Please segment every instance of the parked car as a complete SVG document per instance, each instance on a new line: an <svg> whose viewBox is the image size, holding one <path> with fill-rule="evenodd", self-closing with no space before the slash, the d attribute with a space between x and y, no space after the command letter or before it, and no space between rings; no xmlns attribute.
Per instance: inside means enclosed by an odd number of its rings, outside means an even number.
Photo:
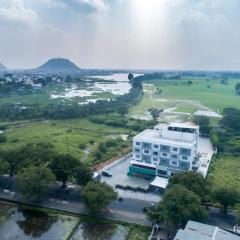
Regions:
<svg viewBox="0 0 240 240"><path fill-rule="evenodd" d="M111 173L108 171L102 171L102 174L103 176L112 177L112 173Z"/></svg>
<svg viewBox="0 0 240 240"><path fill-rule="evenodd" d="M144 206L143 211L145 214L148 210L148 208L146 207L145 208Z"/></svg>

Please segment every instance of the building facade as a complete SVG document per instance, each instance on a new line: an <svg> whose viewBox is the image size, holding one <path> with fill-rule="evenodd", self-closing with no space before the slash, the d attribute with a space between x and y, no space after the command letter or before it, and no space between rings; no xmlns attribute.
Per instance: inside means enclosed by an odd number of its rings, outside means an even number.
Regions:
<svg viewBox="0 0 240 240"><path fill-rule="evenodd" d="M129 166L129 175L135 175L152 178L157 176L169 178L171 176L176 173L193 170L197 170L199 166L198 146L199 134L199 126L189 122L184 123L173 123L169 124L163 123L157 125L152 129L147 129L133 138L132 160Z"/></svg>

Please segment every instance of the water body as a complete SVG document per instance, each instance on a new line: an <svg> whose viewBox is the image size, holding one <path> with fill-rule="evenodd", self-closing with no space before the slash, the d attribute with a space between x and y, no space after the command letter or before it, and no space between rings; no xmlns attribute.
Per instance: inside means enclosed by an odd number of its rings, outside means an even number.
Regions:
<svg viewBox="0 0 240 240"><path fill-rule="evenodd" d="M72 240L125 240L127 235L129 231L129 229L130 228L115 224L101 223L93 223L90 222L86 223L81 223L79 227L76 231L71 239Z"/></svg>
<svg viewBox="0 0 240 240"><path fill-rule="evenodd" d="M85 87L84 89L79 86L75 84L72 84L72 86L67 88L61 93L57 93L53 92L50 94L50 98L54 99L59 98L63 98L68 99L76 97L92 97L99 93L105 92L109 92L115 95L123 95L127 93L128 93L131 88L131 84L129 82L128 78L128 74L124 73L120 73L122 74L115 74L103 76L92 76L89 78L95 79L99 79L108 81L109 79L109 83L95 82L95 83ZM142 74L134 74L135 77L140 75ZM95 101L99 100L97 97ZM86 103L88 103L87 101L86 99Z"/></svg>
<svg viewBox="0 0 240 240"><path fill-rule="evenodd" d="M60 215L50 215L42 212L29 210L17 209L4 221L0 225L0 240L28 240L32 239L41 240L65 240L69 235L71 231L77 223L78 219L73 217Z"/></svg>
<svg viewBox="0 0 240 240"><path fill-rule="evenodd" d="M0 223L0 240L60 240L66 240L70 235L79 222L81 220L81 222L73 234L70 240L125 240L127 235L129 231L129 227L124 226L116 224L107 223L103 223L99 221L96 222L94 218L92 222L91 222L76 217L58 214L49 214L42 212L33 210L19 209L14 209L11 215L4 220L4 221Z"/></svg>

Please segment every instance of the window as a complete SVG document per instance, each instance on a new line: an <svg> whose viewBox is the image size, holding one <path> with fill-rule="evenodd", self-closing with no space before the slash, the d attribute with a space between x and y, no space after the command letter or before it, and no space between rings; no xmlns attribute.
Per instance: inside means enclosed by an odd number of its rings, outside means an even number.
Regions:
<svg viewBox="0 0 240 240"><path fill-rule="evenodd" d="M152 147L157 148L158 148L158 144L157 146L156 144Z"/></svg>
<svg viewBox="0 0 240 240"><path fill-rule="evenodd" d="M176 166L178 166L178 161L171 161L171 165Z"/></svg>
<svg viewBox="0 0 240 240"><path fill-rule="evenodd" d="M135 155L136 158L140 158L140 155Z"/></svg>
<svg viewBox="0 0 240 240"><path fill-rule="evenodd" d="M173 154L171 157L175 159L179 158L178 157L177 155Z"/></svg>
<svg viewBox="0 0 240 240"><path fill-rule="evenodd" d="M178 152L178 148L174 147L173 146L172 151L177 152Z"/></svg>
<svg viewBox="0 0 240 240"><path fill-rule="evenodd" d="M146 162L147 163L151 163L151 156L149 155L142 155L142 160Z"/></svg>
<svg viewBox="0 0 240 240"><path fill-rule="evenodd" d="M135 149L135 152L139 153L140 151L140 149Z"/></svg>
<svg viewBox="0 0 240 240"><path fill-rule="evenodd" d="M157 170L157 174L162 175L167 175L167 171L161 170Z"/></svg>
<svg viewBox="0 0 240 240"><path fill-rule="evenodd" d="M167 157L168 155L169 154L164 152L163 151L162 156Z"/></svg>
<svg viewBox="0 0 240 240"><path fill-rule="evenodd" d="M181 163L181 166L186 168L187 166L187 164L185 163Z"/></svg>
<svg viewBox="0 0 240 240"><path fill-rule="evenodd" d="M148 149L150 150L151 148L151 143L143 142L142 145L143 148Z"/></svg>
<svg viewBox="0 0 240 240"><path fill-rule="evenodd" d="M158 152L153 152L154 155L158 155Z"/></svg>
<svg viewBox="0 0 240 240"><path fill-rule="evenodd" d="M170 146L165 145L161 145L161 151L166 152L170 152Z"/></svg>
<svg viewBox="0 0 240 240"><path fill-rule="evenodd" d="M144 150L144 153L149 154L149 150Z"/></svg>
<svg viewBox="0 0 240 240"><path fill-rule="evenodd" d="M158 161L158 158L153 158L153 161L156 162Z"/></svg>
<svg viewBox="0 0 240 240"><path fill-rule="evenodd" d="M140 143L141 142L136 142L136 146L137 144L139 147Z"/></svg>
<svg viewBox="0 0 240 240"><path fill-rule="evenodd" d="M191 154L191 149L183 148L180 149L180 153L181 155L190 156Z"/></svg>
<svg viewBox="0 0 240 240"><path fill-rule="evenodd" d="M182 160L188 160L188 157L186 156L182 156Z"/></svg>

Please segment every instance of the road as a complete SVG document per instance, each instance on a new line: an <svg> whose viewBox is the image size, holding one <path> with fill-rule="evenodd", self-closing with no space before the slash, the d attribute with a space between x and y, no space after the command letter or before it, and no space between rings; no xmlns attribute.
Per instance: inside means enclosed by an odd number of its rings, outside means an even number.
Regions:
<svg viewBox="0 0 240 240"><path fill-rule="evenodd" d="M142 225L151 226L152 222L147 219L146 215L143 211L143 208L151 206L153 202L142 200L130 198L123 198L123 201L115 201L110 204L107 209L96 215L90 214L85 207L83 202L80 197L79 191L81 190L81 187L75 185L75 189L70 191L67 194L63 188L62 190L60 182L50 187L47 195L41 202L35 206L40 206L63 211L71 213L80 214L122 221ZM12 201L16 203L33 204L33 203L24 199L14 186L13 182L8 178L4 178L0 177L0 200ZM211 208L211 206L208 210L209 214L209 218L205 223L213 225L232 231L232 228L235 222L235 218L234 213L230 211L227 215L220 212L218 208ZM9 192L4 191L7 187Z"/></svg>
<svg viewBox="0 0 240 240"><path fill-rule="evenodd" d="M136 224L151 226L152 222L147 219L146 215L143 211L143 207L149 207L152 202L135 199L129 198L123 198L123 201L113 201L104 211L99 214L95 215L90 214L85 207L80 197L79 191L81 190L81 187L77 186L72 190L66 192L66 190L62 189L60 182L50 186L46 197L40 203L36 205L49 208L68 212L73 213L93 216L112 219L122 221L124 221ZM34 204L31 202L26 200L17 190L13 182L10 178L4 178L0 177L0 199L10 201L17 203L30 204Z"/></svg>

